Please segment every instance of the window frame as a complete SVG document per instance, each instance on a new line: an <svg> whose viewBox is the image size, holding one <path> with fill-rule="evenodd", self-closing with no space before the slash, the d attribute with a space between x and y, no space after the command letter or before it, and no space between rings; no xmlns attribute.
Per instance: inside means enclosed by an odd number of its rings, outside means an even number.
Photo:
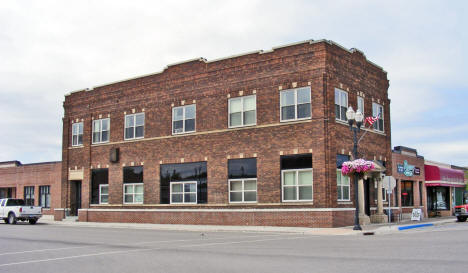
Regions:
<svg viewBox="0 0 468 273"><path fill-rule="evenodd" d="M252 95L245 96L232 98L228 98L228 128L235 128L253 126L257 125L257 105L256 94ZM255 102L255 122L251 124L245 124L244 115L244 99L249 98L250 98L253 97ZM235 101L233 100L241 100L242 109L240 113L241 113L241 125L239 125L231 126L231 101Z"/></svg>
<svg viewBox="0 0 468 273"><path fill-rule="evenodd" d="M107 143L109 142L110 138L110 118L105 118L101 119L97 119L92 121L92 144ZM102 141L102 133L104 132L107 131L108 133L107 139L106 141ZM107 125L108 127L106 131L102 130L102 125L103 121L107 121ZM95 122L98 121L100 130L96 132L95 131ZM95 141L94 136L95 133L99 133L99 141Z"/></svg>
<svg viewBox="0 0 468 273"><path fill-rule="evenodd" d="M24 186L24 200L26 205L29 206L34 206L35 202L35 186ZM30 201L29 203L28 200L32 201L32 205ZM26 190L29 189L28 191ZM31 190L32 188L32 192Z"/></svg>
<svg viewBox="0 0 468 273"><path fill-rule="evenodd" d="M364 116L365 106L365 101L364 97L358 96L357 97L357 104L356 111L359 110L360 100L362 103L362 107L361 112Z"/></svg>
<svg viewBox="0 0 468 273"><path fill-rule="evenodd" d="M72 123L72 147L83 146L83 132L84 130L83 123L82 121L80 122ZM78 127L78 131L77 134L75 134L75 129L76 125ZM79 142L80 138L80 134L81 136L81 143ZM76 136L76 142L75 144L74 138ZM81 130L81 134L80 132Z"/></svg>
<svg viewBox="0 0 468 273"><path fill-rule="evenodd" d="M229 179L228 182L228 189L229 199L229 203L257 203L258 201L258 191L257 178L242 178L238 179ZM242 194L242 201L232 201L231 198L231 192L241 192ZM239 191L232 191L231 188L231 182L242 182L242 189ZM244 186L246 181L255 181L255 190L245 190L245 186ZM245 201L245 192L255 192L255 201Z"/></svg>
<svg viewBox="0 0 468 273"><path fill-rule="evenodd" d="M109 204L109 184L100 184L99 187L99 204ZM108 190L107 194L102 194L102 187L107 187ZM103 195L107 195L108 201L106 202L102 202L102 197Z"/></svg>
<svg viewBox="0 0 468 273"><path fill-rule="evenodd" d="M383 132L385 131L384 116L384 106L378 103L374 102L372 104L372 116L375 117L377 116L374 111L374 107L376 107L377 111L378 112L379 108L381 109L381 111L382 115L379 115L379 118L373 125L374 130L381 132ZM382 128L378 128L380 127L379 121L382 121ZM381 113L377 113L378 115L379 114Z"/></svg>
<svg viewBox="0 0 468 273"><path fill-rule="evenodd" d="M176 182L170 182L170 199L169 197L170 204L197 204L198 202L198 182L196 181L178 181ZM185 195L186 193L193 194L192 192L185 192L185 184L195 184L195 202L185 202ZM177 185L175 184L181 184L182 186L183 191L182 192L182 202L173 202L172 198L173 194L173 188L172 190L173 185ZM181 193L176 193L179 194Z"/></svg>
<svg viewBox="0 0 468 273"><path fill-rule="evenodd" d="M335 104L334 102L335 108L335 120L343 122L348 122L346 115L346 114L342 117L341 114L341 107L345 107L346 109L345 113L346 113L346 112L349 107L349 96L348 92L338 88L335 88ZM346 106L343 106L342 103L341 98L342 100L342 93L346 95ZM339 110L340 115L338 118L336 115L336 105L338 105L340 108L340 112ZM339 95L339 103L340 104L336 104L336 98L337 92Z"/></svg>
<svg viewBox="0 0 468 273"><path fill-rule="evenodd" d="M185 105L174 107L172 109L172 135L176 135L192 133L196 132L196 119L197 115L196 110L196 105L194 102L193 104ZM186 112L186 108L193 105L195 109L194 113L195 113L193 120L194 118L194 130L192 131L185 131ZM181 132L176 133L174 130L174 122L176 121L175 119L174 121L175 115L175 110L181 108L183 109L182 122L183 120L183 131ZM179 120L177 120L177 121L181 121Z"/></svg>
<svg viewBox="0 0 468 273"><path fill-rule="evenodd" d="M313 168L303 168L301 169L287 169L281 170L281 186L282 202L313 202L314 193L313 190L314 189L313 184L314 181L313 176ZM312 184L309 186L312 187L312 197L311 199L307 199L299 200L299 187L300 187L298 183L299 175L297 174L301 171L310 171L312 175ZM284 186L285 188L284 181L284 173L287 172L295 172L296 174L296 178L295 185L288 185L285 187L296 187L296 199L294 200L284 200Z"/></svg>
<svg viewBox="0 0 468 273"><path fill-rule="evenodd" d="M289 122L294 121L307 120L312 118L312 105L311 88L310 86L306 86L304 87L300 87L289 89L281 90L279 95L280 97L280 102L279 100L280 106L280 122ZM282 110L283 106L282 101L282 96L281 96L284 92L288 92L289 91L294 91L294 101L295 115L294 119L283 119L283 115ZM308 102L310 110L310 117L298 118L298 105L307 104L305 103L298 104L297 98L297 94L299 89L308 89L309 95L309 102ZM290 105L286 105L285 107L288 106L292 106Z"/></svg>
<svg viewBox="0 0 468 273"><path fill-rule="evenodd" d="M143 204L144 202L144 183L142 182L138 183L123 183L123 204ZM143 192L141 193L142 197L142 201L140 202L135 202L135 195L136 195L135 191L135 187L141 185L143 188ZM125 187L127 186L131 186L133 187L133 191L131 194L127 193L125 193ZM125 200L125 196L128 195L132 195L133 197L133 202L126 202ZM140 195L139 193L138 195Z"/></svg>
<svg viewBox="0 0 468 273"><path fill-rule="evenodd" d="M146 124L145 112L142 112L138 113L126 114L124 118L124 140L130 140L139 139L143 139L145 134L145 122ZM138 127L136 124L136 118L138 115L142 115L143 117L143 135L139 137L136 137L136 128ZM134 126L132 127L127 127L127 117L129 116L133 116L133 120ZM133 128L133 137L129 138L126 135L126 129L128 128ZM110 125L109 123L109 127L110 129Z"/></svg>
<svg viewBox="0 0 468 273"><path fill-rule="evenodd" d="M351 201L350 196L351 198L351 189L350 185L351 185L350 177L346 176L341 173L341 169L337 169L337 194L338 192L338 187L342 188L341 189L341 196L338 196L338 197L337 201L342 202ZM344 187L348 187L348 199L342 197L344 197L343 190ZM348 180L348 185L343 184L343 180L347 180L346 179ZM340 175L340 179L338 182L338 172ZM340 184L339 182L340 180Z"/></svg>
<svg viewBox="0 0 468 273"><path fill-rule="evenodd" d="M39 206L43 208L50 208L51 196L50 189L50 185L43 185L39 186ZM42 195L45 194L45 201L44 199L45 204L42 204ZM42 189L47 189L47 193L43 193ZM47 203L49 203L49 206L47 206ZM47 202L48 201L50 202Z"/></svg>

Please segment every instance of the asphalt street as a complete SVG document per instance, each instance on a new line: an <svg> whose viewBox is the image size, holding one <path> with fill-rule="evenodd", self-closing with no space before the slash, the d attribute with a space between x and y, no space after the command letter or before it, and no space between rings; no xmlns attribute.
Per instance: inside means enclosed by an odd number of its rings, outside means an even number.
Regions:
<svg viewBox="0 0 468 273"><path fill-rule="evenodd" d="M39 224L35 225L21 224L14 225L0 224L0 272L158 272L173 273L190 272L194 273L205 272L341 272L467 272L468 262L466 255L466 247L468 243L468 223L454 223L437 226L370 236L356 235L327 236L307 235L296 233L210 232L199 232L113 228L78 227L49 224Z"/></svg>

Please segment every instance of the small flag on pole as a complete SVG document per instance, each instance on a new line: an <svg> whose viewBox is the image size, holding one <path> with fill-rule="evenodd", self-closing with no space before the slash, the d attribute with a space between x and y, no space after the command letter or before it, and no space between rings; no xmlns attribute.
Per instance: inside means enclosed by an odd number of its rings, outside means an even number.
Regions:
<svg viewBox="0 0 468 273"><path fill-rule="evenodd" d="M375 117L369 116L371 117L367 117L365 120L365 122L369 123L369 125L373 125L373 123L375 123L379 118L379 116Z"/></svg>

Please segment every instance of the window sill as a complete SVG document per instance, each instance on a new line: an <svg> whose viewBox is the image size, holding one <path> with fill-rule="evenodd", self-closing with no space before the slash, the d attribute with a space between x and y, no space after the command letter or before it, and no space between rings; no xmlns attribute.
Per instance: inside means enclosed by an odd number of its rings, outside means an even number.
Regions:
<svg viewBox="0 0 468 273"><path fill-rule="evenodd" d="M354 203L351 201L337 201L338 205L351 205Z"/></svg>
<svg viewBox="0 0 468 273"><path fill-rule="evenodd" d="M256 122L255 124L242 125L236 126L228 126L229 129L246 128L244 127L253 127L257 126Z"/></svg>
<svg viewBox="0 0 468 273"><path fill-rule="evenodd" d="M173 136L182 135L187 135L192 134L197 132L195 131L190 131L188 132L174 133L172 133Z"/></svg>
<svg viewBox="0 0 468 273"><path fill-rule="evenodd" d="M292 123L300 121L309 120L313 119L311 117L307 117L307 118L294 119L284 120L280 120L280 123Z"/></svg>
<svg viewBox="0 0 468 273"><path fill-rule="evenodd" d="M294 203L309 204L313 204L313 200L283 200L282 203Z"/></svg>
<svg viewBox="0 0 468 273"><path fill-rule="evenodd" d="M96 146L105 145L109 143L109 141L104 142L92 143L91 146Z"/></svg>
<svg viewBox="0 0 468 273"><path fill-rule="evenodd" d="M129 138L124 138L124 141L130 141L135 140L144 139L144 135L143 137ZM110 142L105 142L108 143ZM101 143L104 144L106 143Z"/></svg>
<svg viewBox="0 0 468 273"><path fill-rule="evenodd" d="M82 148L85 146L83 145L74 145L76 146L71 146L70 149L77 149Z"/></svg>
<svg viewBox="0 0 468 273"><path fill-rule="evenodd" d="M361 130L366 131L380 135L386 136L385 132L381 131L377 131L373 129L369 129L364 127L361 127ZM348 122L347 122L340 120L335 119L335 122L338 124L344 125L348 127L349 127L349 126Z"/></svg>

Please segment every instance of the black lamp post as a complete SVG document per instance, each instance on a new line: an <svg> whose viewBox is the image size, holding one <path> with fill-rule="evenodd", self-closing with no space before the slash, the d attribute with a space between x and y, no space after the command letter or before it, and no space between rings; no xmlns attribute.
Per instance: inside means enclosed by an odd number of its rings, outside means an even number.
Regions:
<svg viewBox="0 0 468 273"><path fill-rule="evenodd" d="M349 125L350 130L353 131L353 156L355 161L358 156L357 150L358 146L358 142L357 135L361 128L364 117L360 110L354 111L352 107L349 107L346 113L346 115ZM354 226L353 230L362 230L362 229L359 223L359 208L358 185L358 175L356 172L354 175L354 183L355 203L356 207L354 219ZM354 123L356 123L356 127L353 126Z"/></svg>

